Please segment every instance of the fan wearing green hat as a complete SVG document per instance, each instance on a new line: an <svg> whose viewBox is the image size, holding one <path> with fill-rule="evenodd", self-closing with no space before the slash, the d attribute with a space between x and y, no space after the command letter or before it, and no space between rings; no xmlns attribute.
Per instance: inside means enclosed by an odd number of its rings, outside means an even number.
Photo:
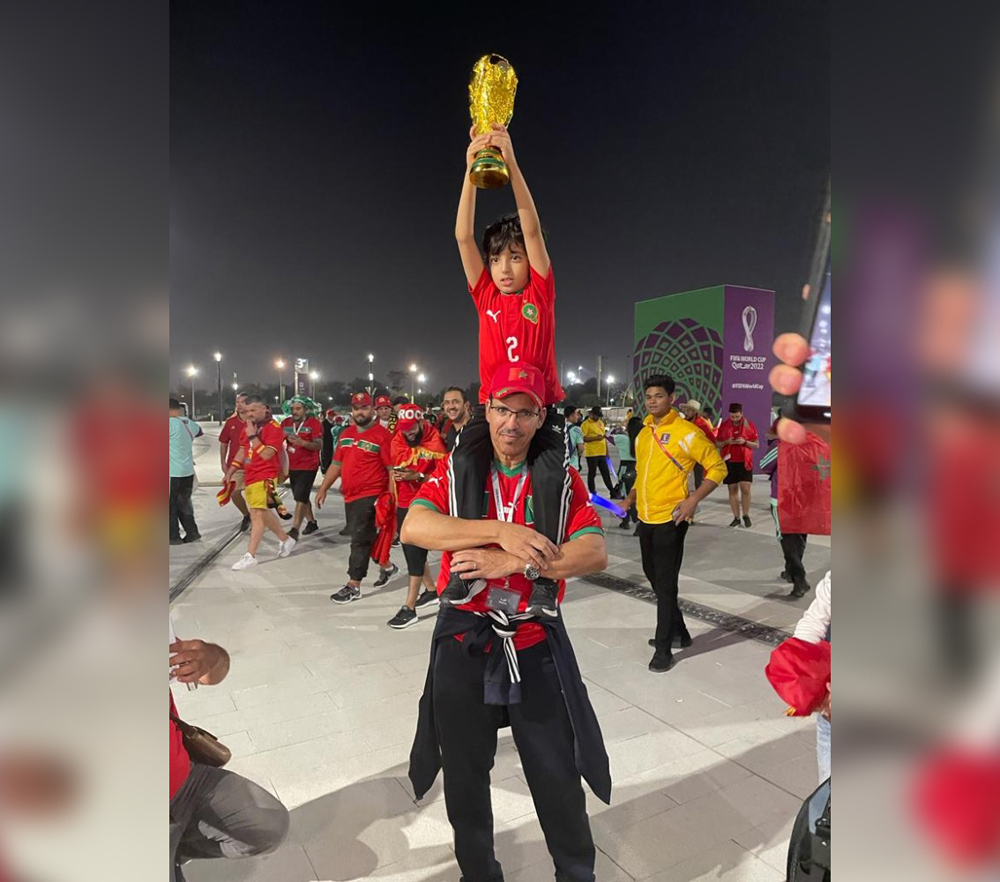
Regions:
<svg viewBox="0 0 1000 882"><path fill-rule="evenodd" d="M305 519L306 525L302 535L310 535L319 529L311 503L311 494L319 466L323 435L322 425L315 415L320 407L310 398L298 395L285 402L283 409L289 414L280 424L284 433L289 465L289 482L296 505L290 535L297 540L301 524Z"/></svg>

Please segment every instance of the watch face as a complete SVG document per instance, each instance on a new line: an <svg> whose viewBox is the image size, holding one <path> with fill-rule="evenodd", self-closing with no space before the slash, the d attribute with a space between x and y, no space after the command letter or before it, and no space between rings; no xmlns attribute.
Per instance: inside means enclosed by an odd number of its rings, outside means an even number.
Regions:
<svg viewBox="0 0 1000 882"><path fill-rule="evenodd" d="M538 579L540 572L537 568L530 564L525 567L524 574L527 579L533 581Z"/></svg>

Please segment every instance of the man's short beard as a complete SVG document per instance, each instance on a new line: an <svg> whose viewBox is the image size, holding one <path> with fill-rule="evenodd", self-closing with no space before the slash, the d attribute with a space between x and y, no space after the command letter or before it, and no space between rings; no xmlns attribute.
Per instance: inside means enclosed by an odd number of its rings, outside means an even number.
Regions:
<svg viewBox="0 0 1000 882"><path fill-rule="evenodd" d="M354 417L355 424L362 427L370 424L374 419L374 414L366 419L359 416Z"/></svg>

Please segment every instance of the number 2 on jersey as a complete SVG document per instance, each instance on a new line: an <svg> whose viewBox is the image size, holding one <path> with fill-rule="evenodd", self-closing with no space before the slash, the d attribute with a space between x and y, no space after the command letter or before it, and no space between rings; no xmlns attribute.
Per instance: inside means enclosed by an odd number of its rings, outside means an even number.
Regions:
<svg viewBox="0 0 1000 882"><path fill-rule="evenodd" d="M519 356L515 352L519 344L517 337L511 336L506 338L507 348L507 356L509 362L514 363L519 361Z"/></svg>

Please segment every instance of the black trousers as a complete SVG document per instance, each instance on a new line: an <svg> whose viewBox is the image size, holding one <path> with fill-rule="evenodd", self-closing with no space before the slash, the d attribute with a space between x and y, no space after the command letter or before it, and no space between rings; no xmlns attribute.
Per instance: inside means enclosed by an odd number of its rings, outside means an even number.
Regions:
<svg viewBox="0 0 1000 882"><path fill-rule="evenodd" d="M776 506L772 504L771 509L776 528L776 534L785 560L785 569L792 581L793 585L807 584L806 571L803 562L803 558L807 543L807 534L789 533L782 532Z"/></svg>
<svg viewBox="0 0 1000 882"><path fill-rule="evenodd" d="M402 548L407 566L408 577L423 576L428 556L428 550L415 545L402 543ZM408 507L397 507L397 526L396 535L398 536L408 511Z"/></svg>
<svg viewBox="0 0 1000 882"><path fill-rule="evenodd" d="M591 494L596 493L596 475L598 470L600 471L602 478L608 490L609 494L613 494L614 490L606 456L588 456L586 458L588 465L588 488Z"/></svg>
<svg viewBox="0 0 1000 882"><path fill-rule="evenodd" d="M562 543L569 502L564 503L564 490L569 484L569 457L564 438L565 421L563 416L550 407L545 421L532 440L527 459L532 485L534 528L558 545ZM473 418L462 432L450 458L451 484L454 494L452 516L476 520L483 516L483 501L494 451L487 422L481 405Z"/></svg>
<svg viewBox="0 0 1000 882"><path fill-rule="evenodd" d="M623 497L628 495L634 486L636 479L636 465L635 461L630 461L625 463L622 472L622 479L620 487ZM637 507L634 502L628 513L627 517L622 520L626 523L631 522L638 523Z"/></svg>
<svg viewBox="0 0 1000 882"><path fill-rule="evenodd" d="M637 528L644 572L652 587L657 599L657 624L655 637L657 648L669 651L674 637L688 634L678 602L679 584L679 573L683 556L684 539L689 525L686 521L676 524L672 521L662 524L648 524L640 521Z"/></svg>
<svg viewBox="0 0 1000 882"><path fill-rule="evenodd" d="M464 882L495 882L503 879L503 871L495 856L489 775L494 763L499 728L509 723L547 845L555 866L555 879L576 882L594 882L595 852L581 779L575 763L573 732L550 651L546 642L517 653L522 679L522 703L505 707L484 704L484 656L467 656L459 640L444 637L436 652L433 695L436 731L441 748L447 814L454 831L455 851Z"/></svg>
<svg viewBox="0 0 1000 882"><path fill-rule="evenodd" d="M193 514L192 496L194 475L184 477L171 477L169 485L169 539L181 539L180 531L181 527L187 536L195 537L200 534Z"/></svg>
<svg viewBox="0 0 1000 882"><path fill-rule="evenodd" d="M362 581L367 575L372 545L377 535L375 509L378 496L368 496L345 503L346 520L351 539L348 574L350 580Z"/></svg>

